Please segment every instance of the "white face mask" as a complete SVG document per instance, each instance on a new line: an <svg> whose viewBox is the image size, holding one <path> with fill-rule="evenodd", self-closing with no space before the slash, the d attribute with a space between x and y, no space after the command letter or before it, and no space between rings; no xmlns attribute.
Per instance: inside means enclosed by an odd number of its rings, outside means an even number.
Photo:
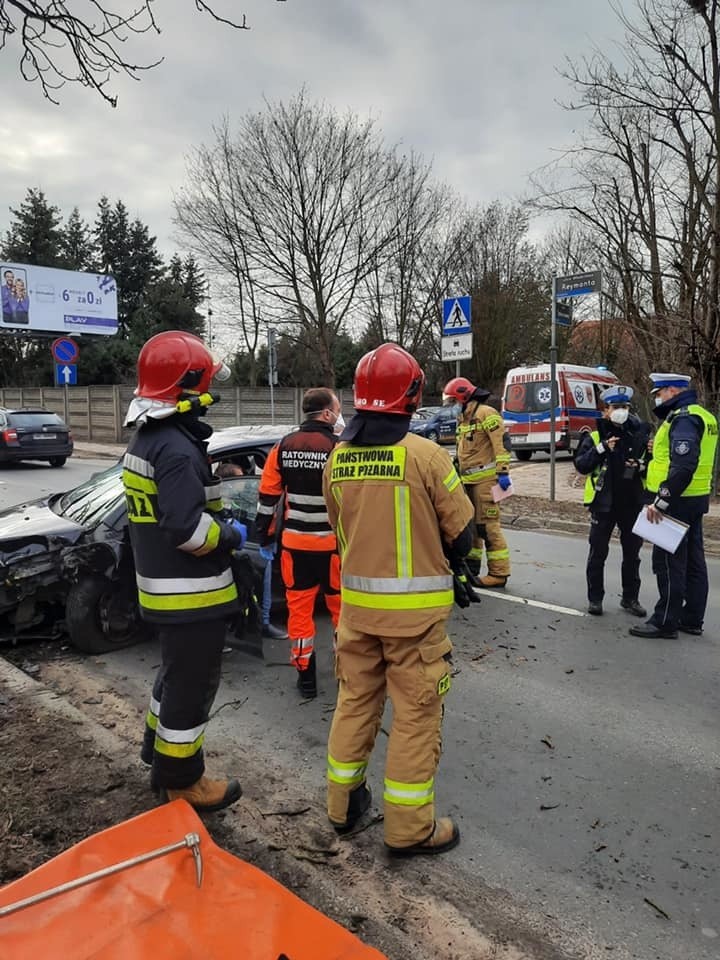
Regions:
<svg viewBox="0 0 720 960"><path fill-rule="evenodd" d="M628 419L629 411L627 408L619 408L615 409L612 409L610 413L610 419L614 424L621 425L625 423Z"/></svg>
<svg viewBox="0 0 720 960"><path fill-rule="evenodd" d="M333 427L333 433L339 436L345 428L346 424L342 413L339 413Z"/></svg>
<svg viewBox="0 0 720 960"><path fill-rule="evenodd" d="M659 394L656 394L654 399L654 403L656 407L662 404L663 403L663 399L661 398Z"/></svg>

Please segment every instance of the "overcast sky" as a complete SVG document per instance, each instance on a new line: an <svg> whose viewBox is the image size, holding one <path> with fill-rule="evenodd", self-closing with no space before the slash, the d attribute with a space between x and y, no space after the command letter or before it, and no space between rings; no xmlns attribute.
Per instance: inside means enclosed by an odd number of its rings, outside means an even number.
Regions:
<svg viewBox="0 0 720 960"><path fill-rule="evenodd" d="M69 84L61 91L59 108L43 99L39 85L22 82L18 73L19 47L11 41L0 54L0 231L4 234L10 220L9 207L19 205L28 187L38 187L67 215L74 205L91 221L100 195L121 200L148 225L166 256L179 247L172 237L172 194L184 180L184 157L193 145L212 139L211 125L226 113L232 118L262 108L262 98L289 99L304 85L312 98L377 119L388 143L400 142L433 160L435 174L473 203L518 197L527 189L527 176L570 140L580 116L567 113L555 102L569 95L567 84L557 73L566 55L580 57L595 44L609 50L622 33L608 0L272 0L217 0L216 10L229 17L245 11L251 31L233 31L196 12L193 0L156 0L154 6L162 34L130 38L126 44L129 58L145 63L164 55L164 63L135 82L123 77L112 78L110 89L120 97L114 110L91 92ZM107 0L110 7L129 9L133 0ZM84 0L70 0L70 7L85 7Z"/></svg>

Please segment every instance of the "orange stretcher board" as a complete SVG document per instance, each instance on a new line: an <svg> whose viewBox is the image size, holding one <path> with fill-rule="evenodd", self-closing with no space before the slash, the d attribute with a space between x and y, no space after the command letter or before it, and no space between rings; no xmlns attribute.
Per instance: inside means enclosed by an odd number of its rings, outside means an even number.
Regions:
<svg viewBox="0 0 720 960"><path fill-rule="evenodd" d="M388 960L383 954L365 945L350 932L304 902L266 874L215 845L197 814L185 801L178 800L141 815L84 840L22 878L0 889L0 960L33 960L44 957L60 960L256 960ZM26 900L129 860L134 862L120 871L25 906L17 906ZM133 861L170 845L179 848L139 863ZM200 841L195 848L178 843L194 833Z"/></svg>

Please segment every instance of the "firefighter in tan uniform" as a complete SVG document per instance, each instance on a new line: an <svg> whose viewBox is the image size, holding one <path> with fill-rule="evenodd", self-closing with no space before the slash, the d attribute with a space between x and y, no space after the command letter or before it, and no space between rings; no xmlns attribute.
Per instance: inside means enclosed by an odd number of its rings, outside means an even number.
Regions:
<svg viewBox="0 0 720 960"><path fill-rule="evenodd" d="M479 585L485 588L504 587L510 574L510 554L500 523L500 507L493 499L491 489L497 483L504 492L511 486L509 470L511 454L505 443L504 421L498 411L484 402L490 395L489 391L475 387L467 378L457 377L446 383L443 394L443 403L454 404L457 418L457 456L461 479L474 506L476 529L472 549L468 558L471 570L476 574L480 572L484 544L487 557L487 575L479 579Z"/></svg>
<svg viewBox="0 0 720 960"><path fill-rule="evenodd" d="M328 815L337 832L348 832L371 804L366 771L388 695L393 705L393 722L388 744L384 784L384 832L388 851L397 856L442 853L459 843L459 830L449 817L435 818L434 781L441 750L441 723L444 698L450 686L450 641L445 626L454 601L453 567L457 570L472 544L472 508L447 453L433 443L408 432L411 415L420 403L425 377L416 360L397 345L386 343L362 357L355 372L354 405L357 412L346 428L325 469L323 489L331 525L336 529L341 560L341 610L337 633L336 666L339 692L328 743Z"/></svg>

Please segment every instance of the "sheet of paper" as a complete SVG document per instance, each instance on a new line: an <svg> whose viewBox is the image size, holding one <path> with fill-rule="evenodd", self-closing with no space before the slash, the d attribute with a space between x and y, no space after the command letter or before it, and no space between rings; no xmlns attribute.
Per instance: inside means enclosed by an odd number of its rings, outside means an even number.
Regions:
<svg viewBox="0 0 720 960"><path fill-rule="evenodd" d="M513 495L514 491L512 483L508 489L504 491L497 482L491 488L491 494L494 502L497 503Z"/></svg>
<svg viewBox="0 0 720 960"><path fill-rule="evenodd" d="M665 515L659 523L651 523L647 517L647 508L643 507L635 522L632 532L660 547L670 553L674 554L688 530L688 525L669 516Z"/></svg>

